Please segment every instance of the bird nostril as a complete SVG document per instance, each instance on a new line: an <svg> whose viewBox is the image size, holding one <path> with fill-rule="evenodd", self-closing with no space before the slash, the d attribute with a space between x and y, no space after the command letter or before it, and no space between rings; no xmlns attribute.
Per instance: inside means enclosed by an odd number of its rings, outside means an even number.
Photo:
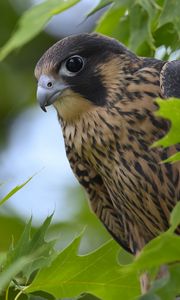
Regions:
<svg viewBox="0 0 180 300"><path fill-rule="evenodd" d="M52 82L48 82L47 84L47 88L48 86L49 88L53 86Z"/></svg>

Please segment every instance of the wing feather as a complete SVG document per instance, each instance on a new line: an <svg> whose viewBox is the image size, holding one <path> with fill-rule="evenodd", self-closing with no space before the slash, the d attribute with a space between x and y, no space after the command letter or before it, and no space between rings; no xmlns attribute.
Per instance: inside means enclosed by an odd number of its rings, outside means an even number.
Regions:
<svg viewBox="0 0 180 300"><path fill-rule="evenodd" d="M160 84L163 97L167 98L170 97L175 97L180 98L180 61L176 60L175 61L167 62L163 67L161 71L160 78Z"/></svg>

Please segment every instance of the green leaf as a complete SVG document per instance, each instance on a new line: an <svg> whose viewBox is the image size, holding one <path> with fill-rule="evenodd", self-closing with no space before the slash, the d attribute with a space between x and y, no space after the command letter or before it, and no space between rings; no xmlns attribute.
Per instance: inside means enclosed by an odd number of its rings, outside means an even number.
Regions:
<svg viewBox="0 0 180 300"><path fill-rule="evenodd" d="M80 1L78 0L60 0L62 1L56 0L48 0L38 5L34 6L23 14L18 23L17 28L14 33L11 37L3 47L0 52L0 60L2 60L13 50L17 48L21 47L32 39L43 30L46 24L50 19L53 15L57 14L67 9Z"/></svg>
<svg viewBox="0 0 180 300"><path fill-rule="evenodd" d="M160 27L167 23L172 23L178 34L180 39L180 20L179 16L180 8L180 1L178 0L168 1L170 0L165 0L165 1L161 15L160 15L158 27Z"/></svg>
<svg viewBox="0 0 180 300"><path fill-rule="evenodd" d="M22 269L26 267L26 265L30 262L32 258L26 257L21 257L15 261L10 265L2 271L0 273L0 295L4 289L8 286L12 278L16 276Z"/></svg>
<svg viewBox="0 0 180 300"><path fill-rule="evenodd" d="M13 214L13 210L11 213L10 211L11 216L4 215L3 212L0 215L0 235L1 239L0 248L1 251L7 251L8 248L12 238L12 234L13 236L14 241L17 241L19 238L24 228L25 224L22 220L17 217L19 216Z"/></svg>
<svg viewBox="0 0 180 300"><path fill-rule="evenodd" d="M0 264L1 266L4 262L6 258L6 254L2 252L0 252Z"/></svg>
<svg viewBox="0 0 180 300"><path fill-rule="evenodd" d="M180 264L175 264L171 266L169 266L168 270L168 274L164 277L155 281L152 286L149 292L145 295L140 298L140 300L169 300L176 299L176 296L180 294L180 286L179 282L180 274Z"/></svg>
<svg viewBox="0 0 180 300"><path fill-rule="evenodd" d="M130 14L130 23L131 33L129 42L129 46L133 51L137 51L137 50L145 41L149 44L152 49L155 49L154 45L154 41L151 30L151 24L156 12L156 10L154 6L152 4L150 0L148 5L142 0L140 1L136 1L133 7L130 11L129 16Z"/></svg>
<svg viewBox="0 0 180 300"><path fill-rule="evenodd" d="M132 300L137 298L139 294L139 286L138 279L140 274L146 271L153 271L152 275L156 275L155 271L162 265L171 263L175 263L180 260L180 237L176 235L173 231L179 223L179 213L180 207L179 204L174 208L171 218L172 227L167 232L163 233L148 243L137 257L131 263L131 257L128 265L118 265L119 246L112 240L93 252L89 254L81 256L77 254L80 241L80 237L76 238L70 245L57 255L51 264L40 269L33 281L28 287L24 288L23 292L28 294L34 292L43 291L53 295L56 298L69 298L76 297L85 293L88 293L91 300L91 294L103 300L122 299ZM161 291L161 288L167 284L174 285L171 295L177 292L177 285L172 276L172 283L167 277L155 282L150 293L147 297L141 299L151 299L150 296L153 295L152 299L161 299L154 291ZM180 272L176 269L176 276ZM84 299L88 298L88 295L84 295ZM161 298L164 300L167 298Z"/></svg>
<svg viewBox="0 0 180 300"><path fill-rule="evenodd" d="M136 0L136 3L143 7L146 12L147 10L147 12L152 20L153 18L155 13L155 9L157 10L161 10L161 7L157 4L155 0L148 0L150 1L142 0Z"/></svg>
<svg viewBox="0 0 180 300"><path fill-rule="evenodd" d="M133 264L127 267L127 271L129 267L130 273L134 270L141 272L148 269L161 266L161 265L173 262L180 260L180 237L174 234L173 234L169 231L167 231L151 241L145 246L138 257L134 262Z"/></svg>
<svg viewBox="0 0 180 300"><path fill-rule="evenodd" d="M103 34L115 37L117 38L119 36L114 34L116 33L119 26L120 19L124 14L126 10L126 8L125 6L121 6L118 4L114 5L112 5L103 15L99 20L95 29L95 31L100 33Z"/></svg>
<svg viewBox="0 0 180 300"><path fill-rule="evenodd" d="M167 100L163 100L159 98L156 100L160 108L159 109L155 114L156 114L156 116L162 117L171 121L171 127L167 134L161 139L154 143L153 146L160 146L167 147L180 142L180 100L175 98L171 98Z"/></svg>
<svg viewBox="0 0 180 300"><path fill-rule="evenodd" d="M179 224L180 226L180 202L178 202L173 210L171 214L170 221L171 226L170 230L173 232L178 226Z"/></svg>
<svg viewBox="0 0 180 300"><path fill-rule="evenodd" d="M79 298L78 296L78 300L98 300L100 299L90 294L82 294Z"/></svg>
<svg viewBox="0 0 180 300"><path fill-rule="evenodd" d="M154 36L156 48L157 48L163 45L164 46L167 48L169 47L173 50L177 50L179 47L179 40L177 32L174 29L174 27L172 23L168 23L160 27L154 32Z"/></svg>
<svg viewBox="0 0 180 300"><path fill-rule="evenodd" d="M121 270L122 266L118 265L116 257L119 246L112 240L107 243L95 251L87 255L79 256L77 253L80 241L80 238L76 238L64 251L60 253L50 266L41 269L32 283L29 287L25 288L24 292L31 293L35 291L42 290L47 292L53 295L57 298L67 298L76 297L85 292L92 294L104 300L119 299L124 299L129 300L138 296L140 294L138 280L136 276L128 274L124 274ZM131 282L131 288L129 288L129 282Z"/></svg>
<svg viewBox="0 0 180 300"><path fill-rule="evenodd" d="M21 189L30 181L31 181L31 180L34 176L34 175L32 176L26 181L22 184L17 186L10 191L5 197L2 197L4 198L0 200L0 205L4 204L7 200L11 197Z"/></svg>
<svg viewBox="0 0 180 300"><path fill-rule="evenodd" d="M130 49L134 51L138 51L139 47L142 47L145 42L148 43L151 48L154 49L154 41L152 33L152 29L154 22L157 17L159 10L159 6L152 0L151 1L139 0L135 1L132 5L132 1L126 0L121 1L114 1L110 7L103 15L98 22L98 24L95 30L103 34L109 35L118 39L126 44Z"/></svg>
<svg viewBox="0 0 180 300"><path fill-rule="evenodd" d="M169 275L167 279L168 279L165 285L161 287L156 286L156 294L159 295L162 300L169 300L176 299L176 295L180 295L180 264L174 264L176 265L169 266Z"/></svg>
<svg viewBox="0 0 180 300"><path fill-rule="evenodd" d="M178 152L176 153L168 158L169 159L163 160L163 163L174 163L180 160L180 152Z"/></svg>
<svg viewBox="0 0 180 300"><path fill-rule="evenodd" d="M48 242L45 241L44 238L51 221L52 217L53 216L49 216L44 222L36 231L31 238L31 218L25 227L24 231L21 236L16 246L12 244L7 254L6 260L3 265L3 271L5 271L15 262L23 257L28 257L32 259L26 264L25 268L21 268L22 277L27 281L32 273L38 269L46 265L51 262L54 257L55 252L53 251L54 241Z"/></svg>
<svg viewBox="0 0 180 300"><path fill-rule="evenodd" d="M158 296L154 295L151 294L153 293L149 293L147 294L146 294L139 299L140 300L161 300Z"/></svg>
<svg viewBox="0 0 180 300"><path fill-rule="evenodd" d="M92 15L96 12L108 5L114 2L112 1L114 0L101 0L97 5L94 9L93 7L93 10L90 11L87 16L91 16Z"/></svg>

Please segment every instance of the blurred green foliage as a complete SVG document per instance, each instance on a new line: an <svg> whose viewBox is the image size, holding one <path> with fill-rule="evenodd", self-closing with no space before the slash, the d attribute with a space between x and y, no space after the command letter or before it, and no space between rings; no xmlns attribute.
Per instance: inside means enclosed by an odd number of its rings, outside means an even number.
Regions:
<svg viewBox="0 0 180 300"><path fill-rule="evenodd" d="M0 263L1 267L0 278L1 299L27 299L31 300L40 299L53 299L59 297L74 297L84 292L88 292L104 299L116 299L117 295L121 295L121 299L137 299L139 292L138 275L146 269L151 270L155 280L156 268L164 263L174 262L169 268L169 275L158 281L153 281L152 287L149 293L141 298L142 300L151 299L172 300L180 291L180 285L179 281L180 275L179 266L176 262L180 260L180 239L173 233L180 221L179 217L180 213L178 205L175 210L172 217L172 226L169 231L161 235L146 246L139 257L131 263L132 258L112 240L93 253L82 257L77 254L78 250L82 254L86 253L108 240L109 236L96 217L89 212L88 204L84 201L84 196L79 190L69 195L70 201L76 201L79 208L77 215L68 222L53 224L48 228L50 217L39 229L32 227L30 221L26 226L23 220L17 215L8 216L4 215L0 217ZM10 54L5 60L0 62L0 76L1 82L0 99L0 125L1 129L0 144L6 140L6 134L10 127L13 118L26 107L34 103L35 93L35 82L33 78L34 66L44 50L54 43L54 39L41 31L51 16L79 1L64 1L50 0L34 7L25 13L20 20L8 1L1 0L0 5L1 16L0 21L0 40L1 50L0 55L1 59ZM179 15L180 7L180 0L171 1L165 0L117 0L113 1L101 0L97 6L89 15L107 5L107 10L99 20L95 29L97 31L115 37L138 54L144 56L154 56L159 47L164 46L162 58L167 60L174 51L179 50L180 42L180 19ZM176 132L172 129L171 134L179 141L178 133L180 112L178 100L172 99L167 102L167 108L162 102L158 102L160 106L159 115L170 118L175 126ZM80 250L78 248L79 238L70 243L74 237L82 231L87 226L85 232L81 238ZM50 271L52 275L52 279L57 278L56 282L51 281L53 288L46 281ZM58 237L55 253L52 249L53 242L49 241ZM97 299L89 294L80 298L86 300ZM75 285L70 287L70 278L78 279ZM68 293L62 292L68 282ZM110 285L110 279L116 281L116 285ZM82 284L85 276L87 280L86 287ZM174 140L168 137L168 142L172 144ZM79 266L79 262L84 260L85 264ZM117 262L117 254L120 261L121 267ZM64 262L66 268L60 268ZM27 292L37 292L32 295ZM67 253L69 260L65 260ZM19 237L24 228L24 233ZM48 265L53 260L54 264ZM37 282L41 279L41 285ZM12 234L14 240L12 244ZM63 251L58 251L66 247ZM25 288L30 283L30 287Z"/></svg>
<svg viewBox="0 0 180 300"><path fill-rule="evenodd" d="M179 143L180 139L180 129L179 131L180 125L179 113L180 109L180 103L179 99L171 98L166 101L161 100L160 98L156 100L160 108L156 113L157 116L166 118L167 119L171 120L171 127L167 135L154 144L156 146L161 146L168 147L171 145Z"/></svg>
<svg viewBox="0 0 180 300"><path fill-rule="evenodd" d="M0 200L0 205L4 204L7 200L11 197L18 191L26 185L32 178L31 176L29 179L22 184L17 186L12 190L4 197L1 199Z"/></svg>
<svg viewBox="0 0 180 300"><path fill-rule="evenodd" d="M113 1L101 0L97 6L87 15L89 16L103 7L108 6L107 10L99 20L97 25L95 31L114 37L118 39L139 55L152 56L157 48L162 45L166 46L169 50L171 52L179 48L180 32L179 34L180 22L179 14L180 8L180 2L177 0L172 1L164 0L152 0L148 1L144 0L138 0L134 1L130 0L115 0ZM0 60L4 59L11 51L24 45L36 36L43 28L52 16L76 4L80 0L70 0L66 1L53 0L47 1L33 7L23 14L18 23L17 29L0 51Z"/></svg>
<svg viewBox="0 0 180 300"><path fill-rule="evenodd" d="M171 98L165 101L164 101L160 98L156 100L159 106L159 110L156 113L157 116L164 117L165 119L169 119L171 122L171 127L167 135L166 135L158 141L153 144L153 146L161 146L166 147L170 146L174 144L178 144L180 140L180 103L179 99ZM173 162L173 163L179 160L180 160L180 152L178 152L173 155L164 161L164 163L169 162Z"/></svg>
<svg viewBox="0 0 180 300"><path fill-rule="evenodd" d="M36 93L35 89L34 68L35 63L36 64L37 60L42 54L45 48L50 46L55 40L43 32L41 34L25 47L21 50L11 53L5 61L0 62L0 79L1 83L0 96L0 129L1 127L0 142L1 146L5 146L6 139L7 137L7 133L11 126L13 118L17 116L21 112L30 105L34 104L35 95ZM10 1L2 0L0 2L0 48L6 42L14 28L19 16L17 14L13 9L9 2Z"/></svg>
<svg viewBox="0 0 180 300"><path fill-rule="evenodd" d="M106 243L96 250L88 254L83 255L79 255L79 245L81 241L83 233L72 241L67 247L59 252L54 250L55 239L47 241L47 233L52 217L48 217L40 227L32 232L31 224L31 220L27 223L21 236L15 246L12 242L6 254L0 253L0 263L1 267L0 278L0 295L10 299L8 294L14 292L14 299L24 299L24 295L29 299L35 299L31 294L35 292L40 296L43 291L43 299L76 298L86 292L96 296L101 299L112 300L117 298L130 300L136 298L140 295L140 291L138 277L146 270L151 270L152 280L154 279L157 273L158 269L161 265L171 263L168 269L168 276L154 282L151 289L147 295L140 299L154 299L171 300L180 293L180 289L179 280L180 270L178 262L180 259L180 238L174 232L177 227L180 223L180 203L178 203L173 212L171 218L171 228L166 232L161 234L156 238L147 244L136 259L128 258L128 264L120 263L118 252L124 252L115 241L111 240ZM88 294L85 300L93 298Z"/></svg>
<svg viewBox="0 0 180 300"><path fill-rule="evenodd" d="M78 0L70 0L66 2L57 0L53 0L51 1L46 1L43 3L39 5L34 6L29 10L23 14L23 15L20 19L18 26L18 29L1 50L0 55L0 60L2 60L13 50L20 47L25 44L32 39L43 30L43 29L47 23L51 18L54 15L60 13L66 9L67 9L78 2L80 1Z"/></svg>
<svg viewBox="0 0 180 300"><path fill-rule="evenodd" d="M100 19L96 28L96 31L112 36L118 39L139 55L146 56L154 56L156 49L162 45L169 49L169 54L175 50L179 49L180 44L179 27L179 16L178 12L180 9L180 3L178 0L174 1L152 0L148 1L144 0L138 0L134 1L128 0L124 0L108 1L102 0L98 6L99 9L108 3L112 3L111 4L108 10ZM167 58L167 53L165 50L164 58Z"/></svg>

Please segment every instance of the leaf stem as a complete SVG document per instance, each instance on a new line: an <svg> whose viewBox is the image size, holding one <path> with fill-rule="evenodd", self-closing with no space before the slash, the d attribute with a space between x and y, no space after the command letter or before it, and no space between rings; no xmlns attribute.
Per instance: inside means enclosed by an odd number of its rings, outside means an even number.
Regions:
<svg viewBox="0 0 180 300"><path fill-rule="evenodd" d="M9 285L6 290L5 299L6 300L8 300L9 292Z"/></svg>
<svg viewBox="0 0 180 300"><path fill-rule="evenodd" d="M19 292L14 299L14 300L18 300L18 299L21 295L23 292L21 289Z"/></svg>

